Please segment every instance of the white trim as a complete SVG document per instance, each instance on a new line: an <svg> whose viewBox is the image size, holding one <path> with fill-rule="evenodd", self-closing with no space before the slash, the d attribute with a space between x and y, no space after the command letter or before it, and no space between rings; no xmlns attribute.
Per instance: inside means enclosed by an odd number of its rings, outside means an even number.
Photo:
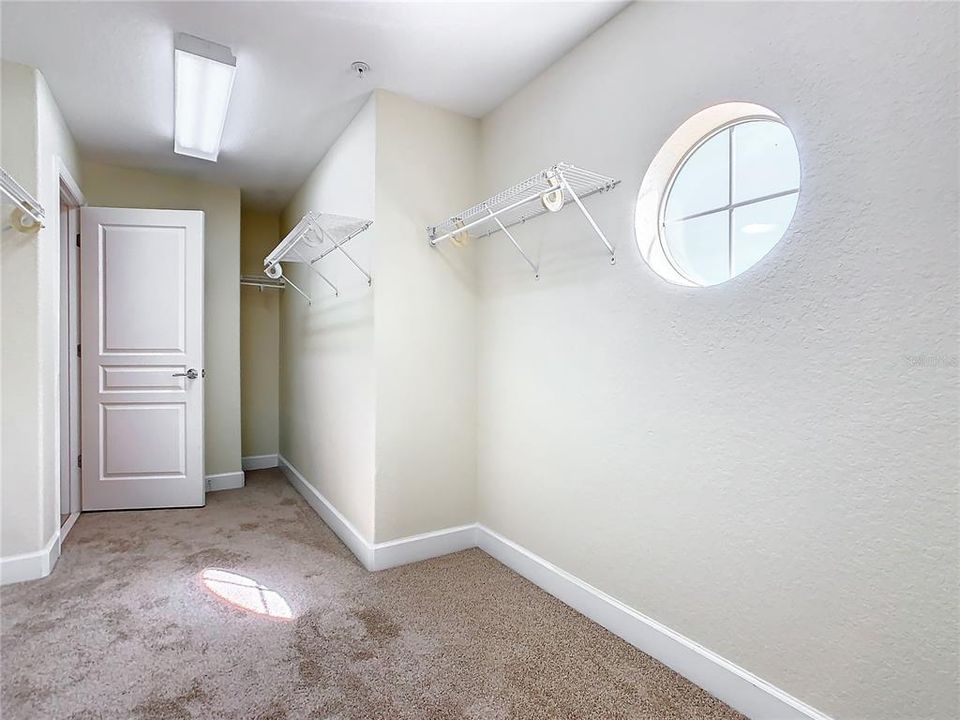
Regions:
<svg viewBox="0 0 960 720"><path fill-rule="evenodd" d="M233 472L208 475L205 478L207 492L212 492L224 490L230 490L243 488L245 484L245 474L241 471Z"/></svg>
<svg viewBox="0 0 960 720"><path fill-rule="evenodd" d="M471 548L477 547L553 596L665 665L753 720L831 720L828 716L679 633L630 607L481 524L466 525L375 544L368 542L348 520L281 455L279 465L291 483L368 570L381 570Z"/></svg>
<svg viewBox="0 0 960 720"><path fill-rule="evenodd" d="M649 655L670 667L681 675L753 720L831 720L827 716L704 647L626 605L483 525L477 527L478 546L491 556L566 604Z"/></svg>
<svg viewBox="0 0 960 720"><path fill-rule="evenodd" d="M353 553L365 568L369 570L374 570L373 555L373 545L364 538L353 524L345 517L291 464L282 455L278 455L279 466L286 476L288 480L327 525Z"/></svg>
<svg viewBox="0 0 960 720"><path fill-rule="evenodd" d="M60 265L65 261L62 255L60 219L60 203L62 198L70 208L71 213L86 205L86 200L78 184L61 156L53 154L53 178L56 188L56 212L51 214L51 236L58 247L55 255L57 259L54 275L56 279L56 302L52 305L55 309L53 323L56 333L56 358L53 382L53 446L56 450L56 458L53 464L54 500L56 511L53 519L59 525L60 519L62 486L61 463L65 442L69 447L69 438L61 438L62 386L64 382L60 372L62 347L61 326L61 316L63 302ZM66 533L58 529L56 536L57 552L51 563L47 560L46 571L39 575L31 575L24 580L47 576L51 571L59 554L60 545ZM76 497L70 497L71 517L80 511L80 498L78 492ZM41 397L44 383L44 372L41 366ZM68 231L79 232L79 224L75 229L70 227L68 215ZM76 518L67 521L71 528ZM43 361L44 353L41 348L41 365ZM40 255L38 263L46 256ZM43 292L41 283L41 306ZM68 463L72 463L72 458L68 458ZM38 193L40 180L38 176ZM70 241L68 236L67 247Z"/></svg>
<svg viewBox="0 0 960 720"><path fill-rule="evenodd" d="M61 549L68 534L75 524L80 515L80 511L75 511L70 514L65 522L60 526L59 541Z"/></svg>
<svg viewBox="0 0 960 720"><path fill-rule="evenodd" d="M63 160L59 155L54 155L56 173L59 177L59 181L65 188L68 198L70 204L77 207L81 207L87 204L85 197L80 189L79 185L73 177Z"/></svg>
<svg viewBox="0 0 960 720"><path fill-rule="evenodd" d="M374 544L373 549L373 570L382 570L441 556L472 548L477 546L477 524L470 524L406 537L390 541Z"/></svg>
<svg viewBox="0 0 960 720"><path fill-rule="evenodd" d="M362 536L359 530L288 461L283 456L278 455L279 466L293 486L356 557L367 570L374 571L383 570L476 547L476 525L472 524L444 529L379 543L372 543Z"/></svg>
<svg viewBox="0 0 960 720"><path fill-rule="evenodd" d="M242 458L242 468L244 471L249 470L254 470L272 468L278 467L278 454L268 454L266 455L247 456Z"/></svg>
<svg viewBox="0 0 960 720"><path fill-rule="evenodd" d="M41 550L0 558L0 585L4 585L43 578L51 573L59 557L60 551L60 532L58 528Z"/></svg>

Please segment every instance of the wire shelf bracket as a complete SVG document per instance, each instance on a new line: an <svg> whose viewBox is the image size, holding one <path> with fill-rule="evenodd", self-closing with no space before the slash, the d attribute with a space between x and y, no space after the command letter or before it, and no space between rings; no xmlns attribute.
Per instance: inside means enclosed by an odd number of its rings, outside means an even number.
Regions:
<svg viewBox="0 0 960 720"><path fill-rule="evenodd" d="M28 192L6 171L0 168L0 189L16 206L9 226L4 226L4 229L15 228L23 232L29 232L36 231L43 227L45 213L41 204Z"/></svg>
<svg viewBox="0 0 960 720"><path fill-rule="evenodd" d="M365 277L368 286L372 284L372 277L356 260L344 246L351 240L372 226L372 220L308 211L288 234L264 260L264 272L271 280L280 280L289 285L306 299L309 304L313 304L310 295L283 274L282 262L297 262L305 264L338 296L340 291L335 284L317 268L318 263L333 252L340 252Z"/></svg>
<svg viewBox="0 0 960 720"><path fill-rule="evenodd" d="M446 239L461 245L468 239L480 239L502 231L539 279L539 267L523 249L509 229L547 212L558 212L571 203L575 204L604 244L612 264L616 262L615 249L585 206L582 200L592 195L611 190L619 184L619 180L566 163L558 163L436 225L427 228L429 243L434 247Z"/></svg>

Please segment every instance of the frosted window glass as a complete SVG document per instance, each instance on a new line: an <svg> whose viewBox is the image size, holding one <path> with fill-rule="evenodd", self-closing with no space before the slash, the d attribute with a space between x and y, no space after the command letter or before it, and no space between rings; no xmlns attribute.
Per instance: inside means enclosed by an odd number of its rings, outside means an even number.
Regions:
<svg viewBox="0 0 960 720"><path fill-rule="evenodd" d="M741 202L787 190L798 189L800 181L800 167L797 147L790 130L782 123L771 121L752 121L737 125L733 130L733 202Z"/></svg>
<svg viewBox="0 0 960 720"><path fill-rule="evenodd" d="M724 130L706 141L687 159L680 169L672 187L665 210L665 220L670 221L697 213L720 208L726 206L729 201L729 130Z"/></svg>
<svg viewBox="0 0 960 720"><path fill-rule="evenodd" d="M728 211L724 210L692 219L671 223L665 226L665 235L670 256L678 269L692 281L702 285L713 285L729 279Z"/></svg>
<svg viewBox="0 0 960 720"><path fill-rule="evenodd" d="M784 234L793 216L798 200L798 192L785 196L736 208L733 212L733 276L737 275L756 263L771 250Z"/></svg>

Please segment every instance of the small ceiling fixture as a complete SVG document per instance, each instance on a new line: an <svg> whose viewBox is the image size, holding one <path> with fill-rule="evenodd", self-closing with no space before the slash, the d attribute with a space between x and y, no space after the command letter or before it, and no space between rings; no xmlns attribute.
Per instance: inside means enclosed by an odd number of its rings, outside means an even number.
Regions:
<svg viewBox="0 0 960 720"><path fill-rule="evenodd" d="M366 73L370 72L370 66L366 62L360 61L356 61L351 64L351 70L355 73L357 77L362 79Z"/></svg>
<svg viewBox="0 0 960 720"><path fill-rule="evenodd" d="M236 59L228 47L183 33L178 33L175 38L175 153L215 162L218 157L228 106L236 73Z"/></svg>

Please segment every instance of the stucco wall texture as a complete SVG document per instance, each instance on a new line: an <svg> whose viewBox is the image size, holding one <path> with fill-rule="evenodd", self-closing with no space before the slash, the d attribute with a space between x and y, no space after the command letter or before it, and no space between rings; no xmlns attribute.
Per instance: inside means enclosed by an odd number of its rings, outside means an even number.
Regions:
<svg viewBox="0 0 960 720"><path fill-rule="evenodd" d="M483 191L489 194L557 161L567 161L623 179L615 191L590 199L591 210L619 251L612 267L601 243L574 209L519 227L515 236L542 260L539 283L503 237L479 242L481 297L479 320L479 514L482 523L835 718L958 718L958 311L958 5L950 3L778 3L644 3L633 5L482 121ZM634 208L640 181L661 145L686 119L702 109L731 99L759 103L782 115L797 139L803 166L798 212L782 242L758 264L731 282L700 290L669 285L647 268L635 245Z"/></svg>

